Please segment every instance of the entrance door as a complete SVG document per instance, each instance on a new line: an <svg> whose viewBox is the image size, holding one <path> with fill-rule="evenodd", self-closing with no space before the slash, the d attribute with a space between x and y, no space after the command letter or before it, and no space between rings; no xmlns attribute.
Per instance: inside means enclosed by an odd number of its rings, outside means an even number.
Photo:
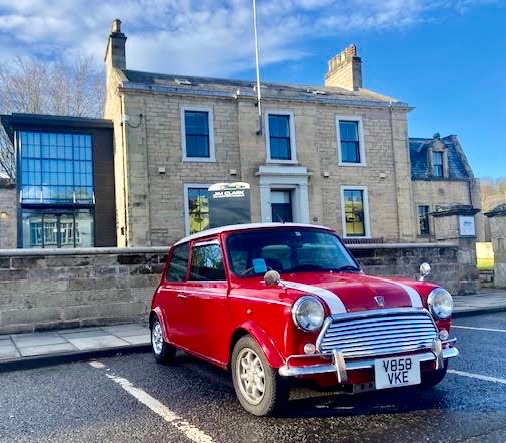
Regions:
<svg viewBox="0 0 506 443"><path fill-rule="evenodd" d="M271 199L272 222L293 222L293 214L292 207L291 190L271 190Z"/></svg>

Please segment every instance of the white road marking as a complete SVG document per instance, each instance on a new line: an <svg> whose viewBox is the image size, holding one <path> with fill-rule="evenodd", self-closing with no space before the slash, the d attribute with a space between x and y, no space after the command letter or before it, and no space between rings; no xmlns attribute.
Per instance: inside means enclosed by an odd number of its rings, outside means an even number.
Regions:
<svg viewBox="0 0 506 443"><path fill-rule="evenodd" d="M499 378L470 373L461 371L448 369L447 372L453 374L471 378L479 379L480 380L493 382L497 383L506 384L506 379Z"/></svg>
<svg viewBox="0 0 506 443"><path fill-rule="evenodd" d="M124 390L146 406L173 426L179 431L183 433L187 438L196 443L215 443L212 437L197 428L172 411L160 402L141 389L136 387L128 380L124 378L110 374L106 374L107 377L122 387ZM106 367L101 363L96 361L92 361L88 364L97 369L102 369Z"/></svg>
<svg viewBox="0 0 506 443"><path fill-rule="evenodd" d="M464 329L482 331L491 332L495 332L506 333L506 330L497 329L483 328L470 327L466 326L462 326L452 325L452 328Z"/></svg>
<svg viewBox="0 0 506 443"><path fill-rule="evenodd" d="M89 362L90 366L91 366L96 369L104 369L105 367L105 365L100 362L96 361L91 361Z"/></svg>

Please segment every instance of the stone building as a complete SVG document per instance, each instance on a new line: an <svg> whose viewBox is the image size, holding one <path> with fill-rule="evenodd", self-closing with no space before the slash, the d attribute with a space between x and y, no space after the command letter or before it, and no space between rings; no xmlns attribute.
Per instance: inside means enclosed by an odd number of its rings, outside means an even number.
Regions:
<svg viewBox="0 0 506 443"><path fill-rule="evenodd" d="M409 143L411 166L411 175L413 194L413 201L418 219L417 236L421 239L428 241L437 237L433 215L457 206L467 206L471 208L481 208L480 184L474 175L456 135L451 135L444 137L436 134L431 138L410 138ZM477 237L484 237L483 217L476 217L476 224L475 229Z"/></svg>
<svg viewBox="0 0 506 443"><path fill-rule="evenodd" d="M184 235L206 228L209 224L208 187L216 183L245 182L249 184L251 222L290 221L322 224L334 228L349 243L438 241L433 215L442 207L454 204L480 207L479 186L455 136L408 140L407 116L412 108L402 101L365 89L362 84L362 63L355 46L350 46L330 60L321 86L292 85L261 82L259 103L256 82L127 70L126 39L119 20L114 20L105 55L107 81L104 120L22 115L1 117L15 144L18 133L92 133L98 129L106 131L110 140L93 155L93 189L87 202L76 201L73 191L61 200L44 199L44 190L34 181L39 193L29 198L20 182L17 189L0 190L0 203L11 193L19 203L13 202L13 210L1 211L16 232L9 234L10 247L40 247L29 239L34 235L23 231L22 221L40 208L51 223L74 220L78 210L89 210L89 220L94 224L95 236L90 245L146 246L167 245ZM57 247L66 246L56 238ZM74 246L84 246L73 239Z"/></svg>
<svg viewBox="0 0 506 443"><path fill-rule="evenodd" d="M405 103L362 87L361 61L353 45L330 60L323 86L288 85L262 82L260 118L255 82L142 72L127 69L125 45L126 37L121 31L121 21L114 20L106 51L107 91L104 117L113 121L115 141L115 170L117 197L118 245L132 246L166 244L189 232L191 217L205 218L206 187L217 182L248 182L251 187L251 221L282 220L323 224L334 228L350 241L414 241L418 234L418 224L414 206L407 129L407 113L412 109Z"/></svg>

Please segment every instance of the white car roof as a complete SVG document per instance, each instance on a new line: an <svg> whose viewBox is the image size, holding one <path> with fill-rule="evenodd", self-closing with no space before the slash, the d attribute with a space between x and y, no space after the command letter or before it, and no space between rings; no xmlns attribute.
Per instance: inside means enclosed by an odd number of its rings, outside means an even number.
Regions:
<svg viewBox="0 0 506 443"><path fill-rule="evenodd" d="M293 227L316 228L333 231L331 228L321 225L297 223L263 222L265 223L253 223L229 225L222 226L205 230L199 232L185 237L173 244L176 245L197 239L213 235L219 234L226 231L245 230L262 228L285 227Z"/></svg>

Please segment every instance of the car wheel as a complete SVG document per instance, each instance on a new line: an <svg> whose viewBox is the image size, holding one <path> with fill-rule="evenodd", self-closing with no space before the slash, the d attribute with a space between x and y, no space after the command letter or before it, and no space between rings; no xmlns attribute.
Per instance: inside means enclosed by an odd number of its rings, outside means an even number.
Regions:
<svg viewBox="0 0 506 443"><path fill-rule="evenodd" d="M243 336L236 344L233 350L231 368L234 388L239 401L246 411L258 416L265 416L278 412L288 399L289 391L287 382L278 375L276 370L269 365L263 352L255 340L249 336Z"/></svg>
<svg viewBox="0 0 506 443"><path fill-rule="evenodd" d="M161 324L159 318L155 315L150 327L151 331L151 345L153 354L157 362L161 364L168 364L174 361L176 352L176 348L164 341L163 336Z"/></svg>
<svg viewBox="0 0 506 443"><path fill-rule="evenodd" d="M447 372L448 366L448 360L446 360L442 369L423 373L421 375L421 388L430 388L440 383L444 378Z"/></svg>

